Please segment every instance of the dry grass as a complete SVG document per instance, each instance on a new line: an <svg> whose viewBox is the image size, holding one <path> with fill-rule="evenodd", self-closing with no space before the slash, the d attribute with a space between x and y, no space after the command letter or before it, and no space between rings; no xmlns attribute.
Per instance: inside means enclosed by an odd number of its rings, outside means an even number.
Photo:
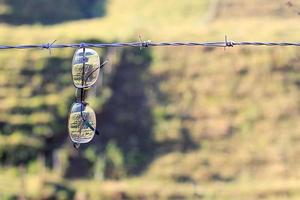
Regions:
<svg viewBox="0 0 300 200"><path fill-rule="evenodd" d="M298 199L300 195L299 180L300 175L299 162L299 89L295 83L299 78L299 54L297 48L266 48L248 47L223 50L192 48L158 48L152 50L153 60L150 71L151 75L156 78L164 77L159 84L159 91L168 96L168 102L158 102L154 109L154 115L165 115L174 116L170 119L156 118L155 135L157 142L181 141L181 127L187 128L198 148L187 152L173 151L160 153L142 176L118 181L106 181L102 182L83 180L71 181L66 184L78 189L79 193L87 193L96 200L100 196L107 198L125 194L135 198L149 197L149 199L158 197L162 199L180 197L193 199L195 190L191 180L184 182L176 182L177 178L186 177L197 181L200 193L207 199L275 199ZM218 18L208 23L204 20L205 12L209 5L206 1L181 1L167 0L162 4L159 0L151 1L132 0L125 3L121 0L111 0L108 9L108 15L102 19L85 20L46 27L41 25L16 27L2 24L0 31L0 42L7 44L50 42L55 39L62 43L93 38L111 41L116 40L138 40L138 35L142 33L143 39L162 40L195 40L199 41L220 40L227 34L231 39L238 40L295 41L299 39L300 28L298 16L286 18L264 14L259 17L252 15L239 18ZM17 174L1 170L0 179L0 193L9 194L17 193L20 184ZM16 51L7 51L0 54L4 68L21 66L29 55ZM34 51L29 54L36 59L48 56L48 52ZM29 186L39 183L36 175L28 175ZM53 55L65 57L68 53L54 50ZM269 1L271 11L277 6L274 2ZM10 100L4 103L11 107L15 102ZM0 84L6 80L0 73ZM34 190L29 192L33 196L38 192ZM5 59L14 54L14 59ZM266 8L262 11L267 14Z"/></svg>

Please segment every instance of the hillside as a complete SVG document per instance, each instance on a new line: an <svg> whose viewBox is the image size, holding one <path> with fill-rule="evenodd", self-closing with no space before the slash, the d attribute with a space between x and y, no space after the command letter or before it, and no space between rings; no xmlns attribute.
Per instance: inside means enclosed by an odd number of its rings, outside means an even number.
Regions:
<svg viewBox="0 0 300 200"><path fill-rule="evenodd" d="M25 181L27 196L33 199L50 199L51 195L63 200L67 195L78 197L128 199L298 199L300 195L299 178L300 174L298 158L299 146L299 79L300 75L299 54L297 48L240 47L223 49L175 47L138 49L131 48L99 50L101 57L109 58L110 62L103 73L104 80L99 82L89 101L95 110L102 135L89 146L85 146L78 152L73 150L68 139L66 124L69 108L74 99L74 89L69 75L73 49L54 50L50 56L47 50L9 50L1 52L0 81L0 114L0 198L12 198L21 192ZM233 40L298 41L300 30L298 26L299 16L295 13L296 3L291 8L285 1L275 2L270 0L258 1L225 0L221 1L181 1L165 0L163 4L157 0L147 1L131 0L124 4L122 0L110 0L106 8L106 15L100 18L67 22L50 26L38 25L15 26L1 23L0 43L10 44L51 42L56 39L58 43L85 41L137 41L140 33L145 40L161 41L189 40L200 41L223 40L225 33ZM22 175L21 166L25 166L26 175Z"/></svg>
<svg viewBox="0 0 300 200"><path fill-rule="evenodd" d="M282 0L275 3L269 0L254 0L250 1L230 0L219 0L214 4L216 7L215 12L216 17L221 18L235 18L240 17L244 18L255 17L274 17L287 19L288 18L292 18L299 15L299 2L291 0L286 1Z"/></svg>

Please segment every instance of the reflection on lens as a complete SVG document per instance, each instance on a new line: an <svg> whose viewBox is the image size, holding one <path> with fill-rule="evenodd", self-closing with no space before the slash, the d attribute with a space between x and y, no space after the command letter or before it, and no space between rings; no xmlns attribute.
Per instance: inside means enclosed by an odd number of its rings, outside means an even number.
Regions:
<svg viewBox="0 0 300 200"><path fill-rule="evenodd" d="M83 48L81 48L76 51L73 58L72 67L72 76L75 87L80 88L87 88L92 86L96 81L98 77L100 64L100 59L98 53L92 49L86 48L85 49L85 53L83 56Z"/></svg>
<svg viewBox="0 0 300 200"><path fill-rule="evenodd" d="M69 133L71 140L75 143L86 143L92 140L95 134L96 123L96 119L94 111L87 105L83 105L82 103L74 103L72 106L69 118L68 127Z"/></svg>

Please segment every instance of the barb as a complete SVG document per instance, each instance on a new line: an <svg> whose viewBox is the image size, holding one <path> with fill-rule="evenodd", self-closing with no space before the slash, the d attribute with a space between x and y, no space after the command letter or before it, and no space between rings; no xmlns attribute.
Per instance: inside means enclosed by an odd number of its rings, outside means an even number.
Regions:
<svg viewBox="0 0 300 200"><path fill-rule="evenodd" d="M114 47L118 48L121 47L136 47L140 48L153 47L162 47L171 46L175 47L180 46L186 46L190 47L194 46L211 47L222 47L222 48L238 46L293 46L300 47L300 42L248 42L244 41L238 42L231 41L227 39L227 36L225 36L225 41L215 42L153 42L149 40L145 41L141 41L141 36L139 42L128 42L106 43L91 43L69 44L54 44L55 40L53 43L29 45L0 45L0 50L9 49L48 49L51 54L51 49L68 48L89 48L87 47L96 48L101 48Z"/></svg>
<svg viewBox="0 0 300 200"><path fill-rule="evenodd" d="M52 53L51 49L53 45L57 40L54 40L51 44L49 43L45 45L42 46L43 49L48 49L49 51L50 56Z"/></svg>
<svg viewBox="0 0 300 200"><path fill-rule="evenodd" d="M140 47L140 51L142 48L146 48L149 47L149 43L151 43L151 40L143 41L142 42L142 38L140 34L139 37Z"/></svg>

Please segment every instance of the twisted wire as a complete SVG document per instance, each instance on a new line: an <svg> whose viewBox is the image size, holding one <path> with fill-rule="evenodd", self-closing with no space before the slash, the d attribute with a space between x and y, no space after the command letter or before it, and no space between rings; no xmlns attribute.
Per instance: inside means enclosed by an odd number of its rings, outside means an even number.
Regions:
<svg viewBox="0 0 300 200"><path fill-rule="evenodd" d="M149 40L148 41L130 42L103 43L81 43L75 44L77 43L71 44L54 44L55 42L44 44L19 45L0 45L0 50L9 49L48 49L51 53L51 49L70 48L85 48L89 47L94 48L121 47L135 47L144 48L151 47L178 46L186 46L190 47L192 46L215 47L220 47L227 48L225 47L244 46L296 46L296 47L300 46L300 42L251 42L241 41L243 42L228 41L226 36L225 41L215 42L153 42Z"/></svg>

